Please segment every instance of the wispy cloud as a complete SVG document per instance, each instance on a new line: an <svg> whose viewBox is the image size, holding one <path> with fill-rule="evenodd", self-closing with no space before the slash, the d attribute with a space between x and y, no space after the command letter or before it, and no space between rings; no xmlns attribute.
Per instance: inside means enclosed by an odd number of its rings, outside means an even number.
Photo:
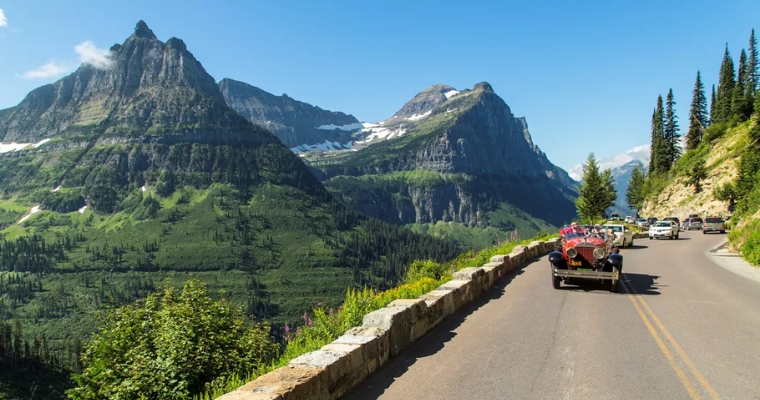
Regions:
<svg viewBox="0 0 760 400"><path fill-rule="evenodd" d="M98 69L106 69L111 65L112 61L110 58L110 54L109 50L97 48L93 41L85 41L75 46L74 49L78 56L81 63L91 65Z"/></svg>
<svg viewBox="0 0 760 400"><path fill-rule="evenodd" d="M54 60L50 60L49 62L38 68L27 71L22 75L23 78L28 79L43 79L50 78L62 75L68 72L70 68L64 64L58 62Z"/></svg>
<svg viewBox="0 0 760 400"><path fill-rule="evenodd" d="M5 27L8 25L8 21L6 16L5 15L4 10L0 8L0 27Z"/></svg>
<svg viewBox="0 0 760 400"><path fill-rule="evenodd" d="M623 165L635 160L641 161L645 165L649 163L650 155L650 145L641 145L619 154L606 158L598 159L599 165L601 170L615 168ZM582 176L582 164L579 164L570 169L568 173L574 180L580 180Z"/></svg>

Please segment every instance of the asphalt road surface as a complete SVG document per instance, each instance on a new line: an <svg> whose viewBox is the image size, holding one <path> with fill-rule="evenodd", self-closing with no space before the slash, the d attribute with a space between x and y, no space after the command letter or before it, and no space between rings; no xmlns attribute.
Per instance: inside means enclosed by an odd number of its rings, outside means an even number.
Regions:
<svg viewBox="0 0 760 400"><path fill-rule="evenodd" d="M500 281L485 295L464 307L353 390L343 399L412 399L417 400L474 399L760 399L760 283L739 276L712 263L703 251L724 239L724 235L706 235L695 231L681 233L681 240L657 240L637 239L633 248L624 250L624 293L615 294L599 286L580 287L565 285L559 290L552 289L548 260L544 257Z"/></svg>

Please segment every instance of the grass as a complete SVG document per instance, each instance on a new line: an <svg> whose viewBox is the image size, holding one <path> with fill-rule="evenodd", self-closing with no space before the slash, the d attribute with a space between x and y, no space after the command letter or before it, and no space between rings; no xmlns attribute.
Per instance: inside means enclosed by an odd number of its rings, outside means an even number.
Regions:
<svg viewBox="0 0 760 400"><path fill-rule="evenodd" d="M301 326L297 328L290 328L285 349L280 357L270 365L262 367L245 377L236 376L216 387L210 389L206 394L196 397L196 400L211 400L230 392L260 376L285 366L293 359L309 352L317 350L335 340L350 328L361 325L363 317L370 312L383 308L396 299L414 299L433 290L451 279L454 272L469 267L479 267L489 262L494 255L508 254L519 245L527 245L536 240L547 240L557 235L541 234L527 240L506 242L477 252L473 251L464 253L452 261L443 263L435 263L436 276L422 276L415 280L383 292L376 292L366 288L362 290L348 290L340 308L327 310L320 304L313 310L312 317L304 313Z"/></svg>

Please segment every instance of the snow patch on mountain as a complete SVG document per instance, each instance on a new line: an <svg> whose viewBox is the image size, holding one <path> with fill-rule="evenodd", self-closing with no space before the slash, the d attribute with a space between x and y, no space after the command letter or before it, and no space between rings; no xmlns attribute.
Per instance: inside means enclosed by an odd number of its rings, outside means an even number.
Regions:
<svg viewBox="0 0 760 400"><path fill-rule="evenodd" d="M13 151L13 152L21 150L26 148L31 145L33 148L37 148L50 141L51 139L47 138L33 144L31 143L18 143L14 142L8 143L4 143L0 142L0 153L4 153Z"/></svg>
<svg viewBox="0 0 760 400"><path fill-rule="evenodd" d="M337 130L335 129L346 131L358 130L363 128L363 124L361 123L354 123L350 124L344 125L339 126L332 124L318 126L317 129L324 130Z"/></svg>
<svg viewBox="0 0 760 400"><path fill-rule="evenodd" d="M451 90L444 93L444 96L448 99L455 95L459 93L459 91L455 90Z"/></svg>
<svg viewBox="0 0 760 400"><path fill-rule="evenodd" d="M431 110L421 114L415 114L407 118L409 120L416 121L414 120L419 120L425 118L431 114L432 112L432 110Z"/></svg>
<svg viewBox="0 0 760 400"><path fill-rule="evenodd" d="M295 153L307 152L314 151L319 151L342 150L349 149L353 147L353 143L354 142L350 141L344 144L340 144L339 142L331 142L326 140L324 143L316 144L313 145L303 144L289 149Z"/></svg>
<svg viewBox="0 0 760 400"><path fill-rule="evenodd" d="M650 156L650 145L641 145L626 151L607 158L597 159L601 170L617 168L630 162L636 160L640 161L645 165L649 164ZM582 164L578 164L569 170L568 173L573 179L580 181L583 173Z"/></svg>
<svg viewBox="0 0 760 400"><path fill-rule="evenodd" d="M29 218L33 215L40 211L40 206L38 205L33 207L32 207L29 213L22 217L18 222L18 224L20 224Z"/></svg>

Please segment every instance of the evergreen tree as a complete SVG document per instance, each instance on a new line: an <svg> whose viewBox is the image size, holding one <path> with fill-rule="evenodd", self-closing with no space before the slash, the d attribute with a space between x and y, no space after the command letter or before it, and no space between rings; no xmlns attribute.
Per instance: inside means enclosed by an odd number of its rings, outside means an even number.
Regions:
<svg viewBox="0 0 760 400"><path fill-rule="evenodd" d="M753 92L760 89L760 62L757 47L757 41L754 29L752 29L749 41L749 46L748 50L749 52L747 62L747 78L750 86Z"/></svg>
<svg viewBox="0 0 760 400"><path fill-rule="evenodd" d="M649 170L658 173L667 172L669 168L668 159L668 151L667 142L664 134L665 120L662 95L658 95L657 103L652 120L652 150L651 152L653 168Z"/></svg>
<svg viewBox="0 0 760 400"><path fill-rule="evenodd" d="M711 124L715 122L716 114L715 116L716 97L716 93L715 86L713 83L712 87L710 103L709 112L709 123Z"/></svg>
<svg viewBox="0 0 760 400"><path fill-rule="evenodd" d="M679 127L674 107L676 103L674 97L672 89L670 89L666 98L666 102L665 123L663 133L664 152L666 161L666 169L670 171L676 160L682 155L682 148L680 142L681 135L679 133Z"/></svg>
<svg viewBox="0 0 760 400"><path fill-rule="evenodd" d="M704 88L701 78L700 72L698 71L694 88L692 94L692 100L690 108L689 123L689 127L686 136L686 149L695 149L701 141L703 132L707 124L707 100L705 95Z"/></svg>
<svg viewBox="0 0 760 400"><path fill-rule="evenodd" d="M734 88L732 98L732 115L737 115L741 121L748 119L751 112L751 103L748 103L747 93L746 93L745 88L749 86L748 75L747 55L744 49L742 49L739 60L739 63L737 71L737 79Z"/></svg>
<svg viewBox="0 0 760 400"><path fill-rule="evenodd" d="M634 167L626 192L626 200L629 208L636 210L637 212L642 208L644 199L643 193L643 189L646 178L646 175L643 164L640 163Z"/></svg>
<svg viewBox="0 0 760 400"><path fill-rule="evenodd" d="M603 172L600 172L598 163L593 153L590 153L585 164L583 166L583 175L582 179L583 183L579 192L579 196L576 201L576 205L578 213L582 218L590 220L592 223L596 220L604 218L605 210L613 205L617 196L613 184L611 171L608 169Z"/></svg>
<svg viewBox="0 0 760 400"><path fill-rule="evenodd" d="M734 64L726 44L723 60L720 67L719 82L716 97L715 117L714 122L721 123L728 122L732 114L731 106L734 92L735 80L735 75Z"/></svg>

